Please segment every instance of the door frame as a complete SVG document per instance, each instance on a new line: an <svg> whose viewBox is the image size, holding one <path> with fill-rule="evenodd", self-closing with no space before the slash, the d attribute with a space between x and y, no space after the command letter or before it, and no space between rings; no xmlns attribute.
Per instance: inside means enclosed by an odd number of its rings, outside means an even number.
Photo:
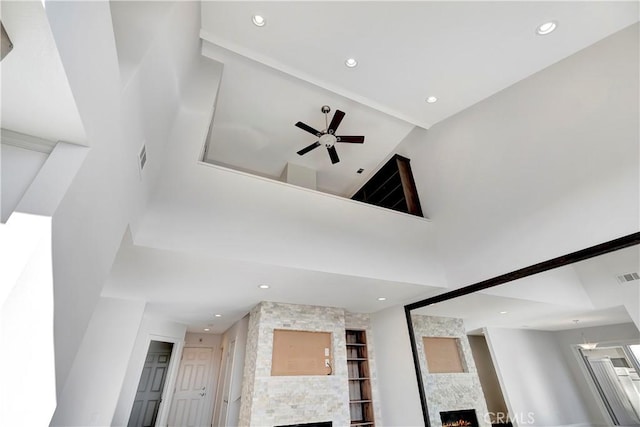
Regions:
<svg viewBox="0 0 640 427"><path fill-rule="evenodd" d="M158 426L167 426L169 411L173 395L173 391L177 377L180 358L177 358L176 355L182 355L182 351L184 346L184 339L175 337L152 334L148 334L145 340L146 344L145 349L146 347L145 358L151 341L158 341L172 343L173 345L167 372L167 376L164 385L155 425Z"/></svg>
<svg viewBox="0 0 640 427"><path fill-rule="evenodd" d="M225 371L225 376L222 378L223 382L221 391L222 395L221 400L221 411L224 406L224 399L227 398L227 403L224 414L224 419L219 420L219 426L228 426L229 408L231 404L231 397L234 369L237 362L236 360L237 348L237 336L227 342L227 350L229 350L229 359ZM224 387L226 380L227 369L229 376L229 380L227 394L225 397L224 393ZM220 418L222 418L223 413L220 413Z"/></svg>

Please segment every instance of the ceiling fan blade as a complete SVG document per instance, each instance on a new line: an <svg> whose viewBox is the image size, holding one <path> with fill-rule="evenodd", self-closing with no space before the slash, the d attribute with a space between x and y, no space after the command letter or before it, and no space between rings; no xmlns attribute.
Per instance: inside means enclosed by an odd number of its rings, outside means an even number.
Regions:
<svg viewBox="0 0 640 427"><path fill-rule="evenodd" d="M308 146L297 152L298 155L302 155L301 156L314 149L321 145L319 141L314 142L316 143L311 144Z"/></svg>
<svg viewBox="0 0 640 427"><path fill-rule="evenodd" d="M295 126L304 130L318 137L319 137L323 134L321 132L304 123L299 121L295 125Z"/></svg>
<svg viewBox="0 0 640 427"><path fill-rule="evenodd" d="M350 143L364 143L364 136L336 136L337 140L337 142Z"/></svg>
<svg viewBox="0 0 640 427"><path fill-rule="evenodd" d="M345 115L345 113L337 109L329 125L327 132L331 134L334 134L337 128L340 124Z"/></svg>
<svg viewBox="0 0 640 427"><path fill-rule="evenodd" d="M327 147L328 152L331 159L332 164L338 163L340 160L336 151L335 146L329 146L331 147Z"/></svg>

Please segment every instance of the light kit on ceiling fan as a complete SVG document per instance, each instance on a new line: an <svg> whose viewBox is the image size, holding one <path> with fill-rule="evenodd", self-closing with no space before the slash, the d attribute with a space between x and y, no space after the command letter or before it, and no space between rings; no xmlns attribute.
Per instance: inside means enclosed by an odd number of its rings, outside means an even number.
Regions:
<svg viewBox="0 0 640 427"><path fill-rule="evenodd" d="M330 123L328 121L328 114L332 109L327 105L321 106L321 111L325 116L325 123L326 127L324 131L319 131L308 125L300 121L295 124L295 126L316 136L319 139L296 153L301 156L324 144L328 151L332 164L338 163L340 161L335 147L335 143L364 143L364 136L336 136L335 132L346 114L337 109Z"/></svg>

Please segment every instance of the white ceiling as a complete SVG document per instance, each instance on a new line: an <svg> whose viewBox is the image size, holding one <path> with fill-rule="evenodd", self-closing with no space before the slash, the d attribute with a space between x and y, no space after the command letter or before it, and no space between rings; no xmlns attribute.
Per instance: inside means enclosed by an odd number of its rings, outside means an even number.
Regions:
<svg viewBox="0 0 640 427"><path fill-rule="evenodd" d="M319 188L324 191L348 196L362 184L367 176L390 155L406 133L406 128L390 117L426 128L465 109L507 87L623 28L638 21L638 2L266 2L202 2L202 38L206 41L204 50L216 50L211 56L226 64L218 101L208 161L275 178L279 176L287 161L295 161L318 170ZM365 147L337 145L342 163L332 166L322 146L301 158L294 153L314 141L314 137L292 127L299 120L319 128L324 122L318 108L326 103L347 113L341 132L366 135ZM534 32L538 24L556 19L559 29L543 38ZM258 28L250 20L255 13L266 17L266 26ZM347 57L355 57L360 63L355 69L345 68L344 62ZM427 104L425 100L430 94L439 97L437 104ZM360 166L366 170L364 176L354 174Z"/></svg>
<svg viewBox="0 0 640 427"><path fill-rule="evenodd" d="M53 141L64 141L83 145L87 145L87 138L56 47L43 6L42 1L2 1L1 20L15 48L1 61L1 98L2 108L1 127L14 131Z"/></svg>
<svg viewBox="0 0 640 427"><path fill-rule="evenodd" d="M253 262L218 258L206 255L148 248L133 245L128 235L119 250L112 270L103 290L102 296L147 301L147 307L150 313L163 315L189 326L189 331L200 332L206 327L213 333L222 333L243 316L254 306L263 300L297 304L304 304L344 308L352 312L373 312L392 306L404 304L442 291L437 288L428 286L284 267ZM257 288L259 284L270 284L270 288L266 290ZM216 313L224 315L219 318L213 317ZM379 301L378 297L386 297L386 301Z"/></svg>
<svg viewBox="0 0 640 427"><path fill-rule="evenodd" d="M573 264L548 271L479 292L452 299L418 309L415 313L427 315L463 318L468 332L487 327L527 328L550 331L571 329L577 327L596 326L626 323L633 321L622 305L626 298L640 298L640 281L619 284L616 275L640 271L640 246L634 246ZM603 293L609 295L609 299L601 297ZM573 320L579 320L577 326Z"/></svg>
<svg viewBox="0 0 640 427"><path fill-rule="evenodd" d="M220 168L197 166L194 161L202 147L194 134L181 130L179 140L167 150L169 162L163 170L156 194L135 234L136 245L126 239L120 250L102 295L147 300L149 310L187 324L193 332L209 326L212 332L221 332L261 300L343 307L352 311L369 312L423 298L441 291L442 282L406 279L412 283L393 282L370 271L379 272L380 261L361 266L368 274L336 270L334 259L325 262L332 267L317 272L322 262L306 263L303 259L319 256L309 247L336 247L334 256L340 258L342 253L356 253L369 237L364 230L358 244L343 240L338 230L357 217L359 223L363 215L328 215L323 210L331 204L318 203L318 194L293 195L293 188L282 189L283 202L275 213L267 209L263 199L273 199L278 187L257 178L251 186L245 174L230 174ZM202 54L224 65L207 160L265 176L278 177L288 160L316 169L322 190L345 195L366 178L354 174L358 166L370 171L383 161L414 126L381 106L327 85L321 86L315 78L256 56L241 47L204 41ZM620 315L615 306L593 307L574 271L560 277L546 276L543 288L574 299L565 305L557 305L541 292L522 293L529 287L522 283L514 295L497 292L493 301L498 305L507 302L520 306L534 301L545 313L563 316L582 311L609 310ZM368 141L362 146L338 145L341 163L332 166L322 148L300 158L294 152L314 141L312 136L294 127L296 120L321 128L324 121L319 109L324 103L347 112L340 132L366 135ZM249 6L244 3L208 3L203 3L203 11L214 8L225 17L214 28L232 35L241 28L254 39L264 38L250 23L251 14L234 21L235 11ZM127 46L127 38L136 36L126 23L135 16L146 20L144 10L111 5L119 28L118 46ZM290 241L287 230L299 227L302 222L306 228L327 228L320 240L314 234L303 243ZM490 86L484 79L496 76L476 75L472 65L452 71L465 81L476 82L484 89ZM134 64L145 49L141 40L129 51L118 52L121 63ZM261 52L295 49L301 38L273 39L272 47ZM582 46L570 37L560 43L567 55L606 35L597 33ZM558 59L529 46L527 55L534 56L540 69ZM291 203L304 201L303 205L314 213L308 217L288 208ZM503 61L502 68L511 75L511 67L521 71L516 80L527 76L523 66ZM394 70L395 85L411 81L401 70ZM301 14L301 5L295 3L281 13ZM210 80L204 79L202 92L213 91ZM433 241L427 234L414 237L425 244ZM396 235L403 226L379 229ZM273 287L265 292L256 287L265 281ZM254 242L250 245L239 245L249 234ZM161 17L164 9L157 7L151 15ZM541 44L530 28L526 35ZM377 218L375 212L366 213L369 222ZM265 215L269 217L270 230L263 227ZM471 43L477 35L462 32ZM423 256L420 263L433 262L433 257ZM338 264L353 262L351 257L343 257ZM146 31L156 31L155 27L139 24ZM195 204L188 196L202 194ZM310 25L308 35L320 30ZM318 45L305 35L306 44ZM269 2L260 6L282 8ZM377 296L386 296L388 301L378 302ZM338 81L351 85L344 75ZM217 312L224 314L219 320L212 316ZM377 248L387 255L391 248ZM407 272L394 270L394 277ZM379 43L372 35L368 43ZM211 34L203 34L207 40L213 40ZM348 71L338 62L342 74ZM419 224L430 231L429 223ZM450 16L449 26L457 25ZM205 228L191 226L207 223ZM323 2L331 8L340 6ZM526 20L521 12L516 18ZM362 72L362 64L354 71ZM341 4L348 11L352 6ZM624 26L620 17L617 26Z"/></svg>
<svg viewBox="0 0 640 427"><path fill-rule="evenodd" d="M281 72L275 70L224 49L205 42L204 54L224 64L224 68L206 160L212 163L226 165L263 176L278 179L288 161L317 171L317 185L319 190L338 195L349 196L359 188L378 165L413 128L410 124ZM365 144L337 144L336 149L341 160L338 164L331 164L326 148L320 147L302 156L295 154L301 149L315 142L318 138L294 126L297 121L301 121L319 130L325 129L325 118L321 111L321 105L331 106L330 121L336 109L347 113L338 129L338 135L365 135ZM360 175L355 172L361 167L366 171Z"/></svg>

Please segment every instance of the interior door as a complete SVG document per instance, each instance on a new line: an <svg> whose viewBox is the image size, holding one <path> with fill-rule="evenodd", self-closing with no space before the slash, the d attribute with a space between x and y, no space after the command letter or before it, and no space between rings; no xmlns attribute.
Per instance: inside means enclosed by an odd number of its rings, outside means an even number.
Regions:
<svg viewBox="0 0 640 427"><path fill-rule="evenodd" d="M233 368L233 360L235 349L235 339L229 343L225 356L224 367L224 380L222 390L222 403L219 417L217 425L221 427L223 426L227 426L228 415L231 386L230 388Z"/></svg>
<svg viewBox="0 0 640 427"><path fill-rule="evenodd" d="M608 357L592 357L584 356L589 366L589 370L595 383L597 389L615 425L630 427L640 427L640 419L634 408L633 403L626 391L610 358ZM634 395L637 394L636 390L631 386Z"/></svg>
<svg viewBox="0 0 640 427"><path fill-rule="evenodd" d="M152 341L150 344L136 394L133 407L128 422L128 427L151 427L155 425L161 400L171 355L173 344L164 342Z"/></svg>
<svg viewBox="0 0 640 427"><path fill-rule="evenodd" d="M199 427L209 425L208 417L210 404L214 397L209 390L213 348L184 348L183 355L177 379L176 387L170 412L168 425L179 427Z"/></svg>

